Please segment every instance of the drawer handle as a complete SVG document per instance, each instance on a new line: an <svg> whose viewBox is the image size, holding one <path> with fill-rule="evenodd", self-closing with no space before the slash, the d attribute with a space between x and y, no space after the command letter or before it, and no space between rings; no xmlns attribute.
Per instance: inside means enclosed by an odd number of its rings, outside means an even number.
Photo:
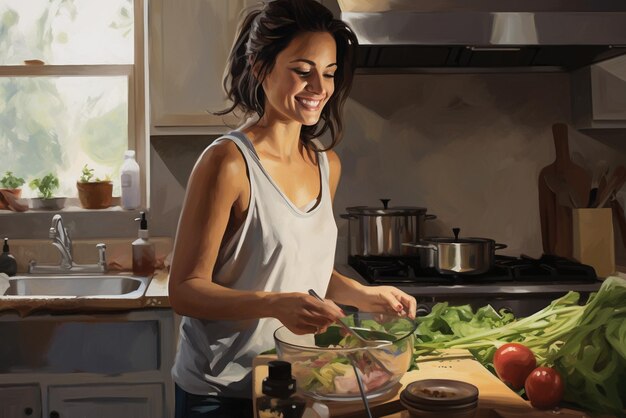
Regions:
<svg viewBox="0 0 626 418"><path fill-rule="evenodd" d="M60 414L56 411L51 411L50 414L50 418L60 418Z"/></svg>
<svg viewBox="0 0 626 418"><path fill-rule="evenodd" d="M26 407L24 410L24 414L27 416L31 416L33 413L33 409L29 407Z"/></svg>

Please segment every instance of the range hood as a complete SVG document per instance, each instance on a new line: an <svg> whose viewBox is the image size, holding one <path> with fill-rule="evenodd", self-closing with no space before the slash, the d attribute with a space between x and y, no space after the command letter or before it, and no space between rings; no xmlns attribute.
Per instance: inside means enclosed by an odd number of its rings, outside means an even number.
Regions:
<svg viewBox="0 0 626 418"><path fill-rule="evenodd" d="M338 0L342 19L348 23L359 39L358 64L360 72L442 71L446 72L491 71L539 71L543 72L570 71L615 57L626 53L626 1L618 0Z"/></svg>

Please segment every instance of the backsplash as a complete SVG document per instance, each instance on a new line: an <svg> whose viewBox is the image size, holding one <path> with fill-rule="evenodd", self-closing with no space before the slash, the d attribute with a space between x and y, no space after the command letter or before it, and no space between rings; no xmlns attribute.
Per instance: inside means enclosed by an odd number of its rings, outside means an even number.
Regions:
<svg viewBox="0 0 626 418"><path fill-rule="evenodd" d="M345 110L345 137L336 149L342 161L342 175L334 205L339 232L337 261L345 261L347 253L347 222L338 216L350 205L380 205L379 198L391 198L391 205L425 206L439 219L427 222L425 229L428 235L451 235L451 227L461 227L461 235L488 237L509 246L502 254L539 256L541 252L537 182L539 171L554 160L554 148L551 129L553 122L570 122L569 75L565 73L486 74L358 75ZM151 232L155 235L167 236L175 233L187 179L196 159L214 137L180 137L153 137L151 143ZM570 129L570 151L575 162L592 167L598 159L604 159L612 165L625 162L624 153ZM617 256L623 258L624 250L616 230Z"/></svg>

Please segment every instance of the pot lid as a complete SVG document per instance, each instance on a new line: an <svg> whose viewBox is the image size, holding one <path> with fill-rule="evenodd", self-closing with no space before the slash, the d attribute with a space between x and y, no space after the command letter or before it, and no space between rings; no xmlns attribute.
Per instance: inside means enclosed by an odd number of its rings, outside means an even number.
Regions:
<svg viewBox="0 0 626 418"><path fill-rule="evenodd" d="M489 238L471 237L463 238L459 238L460 228L453 228L454 237L429 237L424 239L423 241L439 243L462 244L476 244L491 243L495 243L495 241Z"/></svg>
<svg viewBox="0 0 626 418"><path fill-rule="evenodd" d="M405 206L389 207L389 203L390 199L379 199L382 203L383 207L356 206L345 208L349 214L358 215L379 216L418 215L427 213L427 208L421 207Z"/></svg>

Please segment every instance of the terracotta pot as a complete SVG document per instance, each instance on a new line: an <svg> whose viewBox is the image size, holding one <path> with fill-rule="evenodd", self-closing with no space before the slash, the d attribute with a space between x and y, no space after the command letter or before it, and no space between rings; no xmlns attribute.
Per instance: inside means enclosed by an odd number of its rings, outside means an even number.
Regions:
<svg viewBox="0 0 626 418"><path fill-rule="evenodd" d="M21 198L22 189L20 188L10 189L4 188L0 188L2 190L6 192L8 192L14 195L17 199Z"/></svg>
<svg viewBox="0 0 626 418"><path fill-rule="evenodd" d="M77 182L77 185L79 200L82 207L88 209L99 209L108 208L112 203L112 182L108 181L104 181L102 182Z"/></svg>
<svg viewBox="0 0 626 418"><path fill-rule="evenodd" d="M22 190L21 188L14 189L0 188L0 209L8 209L18 211L22 211L27 210L27 206L22 205L21 203L16 201L16 199L20 199Z"/></svg>

